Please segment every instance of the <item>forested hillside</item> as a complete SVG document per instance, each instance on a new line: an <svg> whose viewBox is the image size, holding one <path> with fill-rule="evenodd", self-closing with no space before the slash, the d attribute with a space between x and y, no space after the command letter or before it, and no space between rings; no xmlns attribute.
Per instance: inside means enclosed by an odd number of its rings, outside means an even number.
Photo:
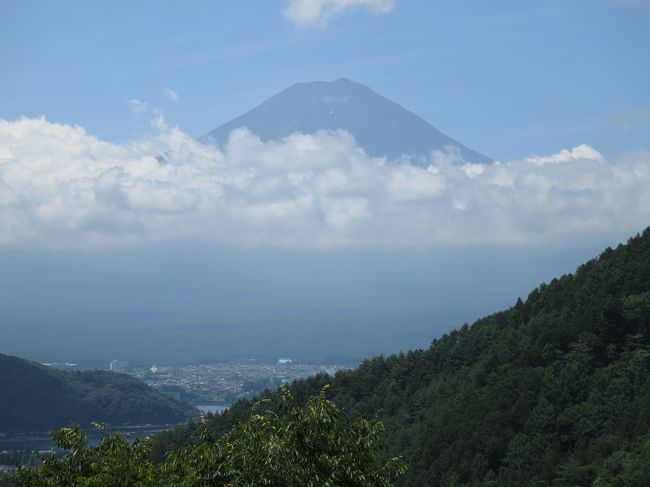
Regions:
<svg viewBox="0 0 650 487"><path fill-rule="evenodd" d="M358 369L296 382L291 387L298 401L317 393L326 384L331 382L330 397L347 411L357 411L370 418L380 410L386 429L385 457L402 454L410 467L401 484L411 486L551 486L650 486L650 228L624 245L605 251L570 274L538 287L508 310L496 313L434 340L429 349L367 360ZM209 417L208 426L215 433L222 433L249 414L250 403L240 402L223 415ZM199 428L192 426L162 435L154 446L155 453L197 440Z"/></svg>
<svg viewBox="0 0 650 487"><path fill-rule="evenodd" d="M0 354L0 432L44 431L73 423L87 425L91 422L106 422L114 426L128 424L170 424L182 422L197 412L185 403L168 398L139 380L125 375L104 371L63 372L15 357Z"/></svg>

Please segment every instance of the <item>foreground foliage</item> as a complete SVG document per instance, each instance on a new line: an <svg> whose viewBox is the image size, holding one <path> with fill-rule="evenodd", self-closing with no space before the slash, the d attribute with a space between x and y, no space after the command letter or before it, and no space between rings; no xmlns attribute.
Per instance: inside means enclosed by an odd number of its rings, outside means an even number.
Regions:
<svg viewBox="0 0 650 487"><path fill-rule="evenodd" d="M35 469L21 468L15 478L24 487L63 486L127 487L136 486L263 486L378 486L389 486L405 470L400 460L395 458L383 464L378 463L377 454L382 426L380 422L346 415L332 402L326 399L324 389L303 407L297 407L288 389L282 389L277 402L271 409L261 402L257 407L261 410L216 439L204 430L198 443L167 455L164 461L157 463L150 462L150 439L138 440L131 444L119 435L106 435L95 449L88 447L84 436L77 427L62 428L52 435L58 446L70 451L61 459L49 459Z"/></svg>
<svg viewBox="0 0 650 487"><path fill-rule="evenodd" d="M646 232L584 264L575 272L538 287L511 308L466 325L434 341L429 349L364 361L357 370L338 373L334 378L322 376L296 382L291 387L297 398L307 397L327 382L332 382L332 399L341 406L369 417L381 409L386 430L386 456L403 455L411 465L399 484L410 486L602 486L650 486L650 228ZM191 426L160 436L154 443L154 455L197 441L198 430ZM226 431L249 411L250 403L239 402L224 414L211 417L207 425L215 435Z"/></svg>

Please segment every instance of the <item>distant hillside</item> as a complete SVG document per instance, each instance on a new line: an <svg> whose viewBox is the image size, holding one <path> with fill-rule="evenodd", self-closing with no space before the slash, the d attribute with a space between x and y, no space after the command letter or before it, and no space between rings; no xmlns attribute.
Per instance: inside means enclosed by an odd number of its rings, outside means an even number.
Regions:
<svg viewBox="0 0 650 487"><path fill-rule="evenodd" d="M319 81L295 84L267 100L246 113L206 134L200 140L207 143L225 144L231 131L237 128L246 127L266 141L281 139L295 132L312 133L320 129L344 129L353 134L359 144L370 156L386 156L392 159L402 155L412 156L417 164L417 158L428 158L432 150L443 150L449 146L458 148L463 159L476 163L491 163L491 159L470 149L461 143L449 137L412 112L376 93L365 85L342 78L332 82Z"/></svg>
<svg viewBox="0 0 650 487"><path fill-rule="evenodd" d="M429 349L367 360L356 370L295 382L292 388L297 397L305 399L329 382L333 399L347 409L369 417L379 411L387 428L385 456L404 455L410 466L402 485L417 486L650 486L650 228L618 248L605 250L599 257L579 267L575 274L566 275L538 287L508 310L493 314L433 341ZM250 403L240 402L223 415L210 418L210 427L216 434L225 431L249 413ZM185 428L161 436L155 448L158 453L193 440L198 430Z"/></svg>
<svg viewBox="0 0 650 487"><path fill-rule="evenodd" d="M49 430L72 423L86 425L93 421L106 422L113 426L129 424L172 424L182 422L196 413L192 407L183 402L171 399L138 380L129 376L105 371L64 372L19 358L0 354L0 432Z"/></svg>

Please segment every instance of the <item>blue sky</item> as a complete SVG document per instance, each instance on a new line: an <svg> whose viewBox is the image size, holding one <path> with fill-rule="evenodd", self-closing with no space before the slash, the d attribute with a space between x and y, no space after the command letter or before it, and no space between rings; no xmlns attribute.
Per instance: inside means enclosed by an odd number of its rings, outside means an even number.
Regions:
<svg viewBox="0 0 650 487"><path fill-rule="evenodd" d="M322 26L297 25L285 17L286 1L196 2L147 1L133 2L77 1L55 2L21 0L1 2L0 14L0 119L45 115L50 121L79 125L104 140L120 142L142 136L150 130L148 117L132 112L128 102L136 98L163 110L169 123L196 137L245 111L294 82L345 77L364 83L422 116L433 125L479 151L504 161L532 154L550 154L585 142L608 156L650 147L650 9L647 1L570 0L534 2L469 0L461 2L397 0L390 12L373 15L356 8ZM173 89L180 97L177 103L166 97L165 89Z"/></svg>

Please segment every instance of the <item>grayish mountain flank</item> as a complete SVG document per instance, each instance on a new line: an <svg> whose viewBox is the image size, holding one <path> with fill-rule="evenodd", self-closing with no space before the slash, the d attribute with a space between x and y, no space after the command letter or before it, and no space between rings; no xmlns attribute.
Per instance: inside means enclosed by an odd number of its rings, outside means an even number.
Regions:
<svg viewBox="0 0 650 487"><path fill-rule="evenodd" d="M342 78L332 82L318 81L296 84L275 95L246 113L217 128L200 138L201 142L222 145L227 143L230 132L236 128L247 127L264 141L281 139L295 132L312 133L320 129L344 129L353 134L360 146L371 156L385 156L391 159L404 155L411 157L416 164L418 159L429 157L432 150L443 150L448 147L457 147L463 160L478 163L492 163L491 159L468 148L459 142L442 133L420 117L399 105L376 93L365 85Z"/></svg>

